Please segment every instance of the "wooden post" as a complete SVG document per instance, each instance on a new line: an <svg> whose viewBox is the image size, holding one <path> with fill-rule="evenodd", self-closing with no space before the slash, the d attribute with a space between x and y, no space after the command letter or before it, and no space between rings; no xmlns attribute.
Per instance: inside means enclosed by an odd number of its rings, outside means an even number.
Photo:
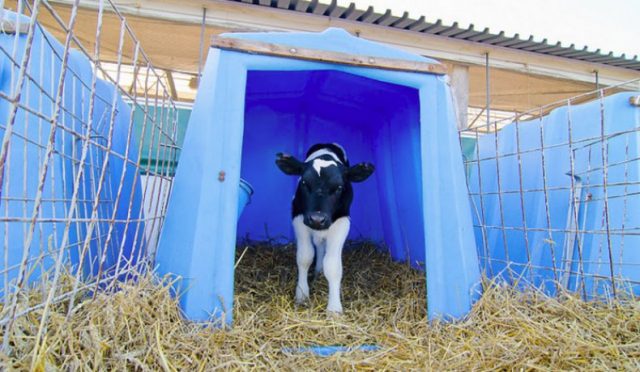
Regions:
<svg viewBox="0 0 640 372"><path fill-rule="evenodd" d="M454 100L457 122L457 126L458 130L465 130L468 126L468 114L469 92L469 70L468 66L460 65L454 65L450 73L452 93Z"/></svg>
<svg viewBox="0 0 640 372"><path fill-rule="evenodd" d="M168 85L169 85L171 96L174 100L178 100L178 95L172 73L170 70L165 70Z"/></svg>
<svg viewBox="0 0 640 372"><path fill-rule="evenodd" d="M486 89L486 127L487 131L491 130L490 126L491 122L491 108L490 103L491 105L490 82L490 68L489 51L485 55L485 67Z"/></svg>

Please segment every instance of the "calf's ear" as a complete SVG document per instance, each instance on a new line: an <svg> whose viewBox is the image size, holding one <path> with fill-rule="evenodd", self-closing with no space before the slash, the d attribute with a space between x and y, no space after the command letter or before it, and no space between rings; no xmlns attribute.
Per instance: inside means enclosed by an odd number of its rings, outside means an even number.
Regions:
<svg viewBox="0 0 640 372"><path fill-rule="evenodd" d="M373 164L369 163L359 163L349 168L347 172L347 176L349 181L354 182L361 182L365 180L374 172L375 168Z"/></svg>
<svg viewBox="0 0 640 372"><path fill-rule="evenodd" d="M276 156L276 164L282 172L288 175L301 175L303 171L303 163L298 160L294 157L288 154L278 153Z"/></svg>

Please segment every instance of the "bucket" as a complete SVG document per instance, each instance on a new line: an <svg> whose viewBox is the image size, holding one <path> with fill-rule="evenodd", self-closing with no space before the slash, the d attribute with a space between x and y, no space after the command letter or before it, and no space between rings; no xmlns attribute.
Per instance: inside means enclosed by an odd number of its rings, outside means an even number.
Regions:
<svg viewBox="0 0 640 372"><path fill-rule="evenodd" d="M241 217L242 212L246 205L250 203L251 197L253 193L253 188L249 183L242 179L240 179L240 187L238 199L238 207L237 218Z"/></svg>

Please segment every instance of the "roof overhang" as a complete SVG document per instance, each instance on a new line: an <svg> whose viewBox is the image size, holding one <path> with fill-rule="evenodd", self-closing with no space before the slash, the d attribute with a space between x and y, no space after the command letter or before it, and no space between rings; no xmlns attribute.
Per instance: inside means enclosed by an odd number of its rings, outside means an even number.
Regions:
<svg viewBox="0 0 640 372"><path fill-rule="evenodd" d="M270 31L308 31L319 32L331 27L343 28L352 34L366 39L383 43L416 54L438 59L451 71L454 66L465 66L469 71L469 106L480 107L485 106L485 61L488 52L491 69L491 108L513 111L521 111L595 89L596 70L601 87L615 85L640 77L640 71L597 62L591 62L532 51L530 47L519 49L516 43L506 46L502 41L494 43L472 32L460 33L455 28L425 27L425 22L412 23L406 18L372 12L344 9L314 1L289 1L289 5L294 4L292 11L281 1L253 1L265 6L225 0L166 0L162 1L140 0L136 2L113 0L120 12L124 15L144 50L156 67L167 70L195 73L199 70L201 48L207 49L212 36L227 32ZM95 42L97 0L83 0L75 32L89 50ZM117 17L106 14L101 36L102 50L100 59L115 61L120 27ZM62 17L68 19L70 0L55 0L50 1ZM52 18L43 13L41 22L59 38L62 34ZM206 13L204 38L200 36L204 8ZM640 82L635 82L631 88L640 90ZM13 3L7 0L6 7Z"/></svg>

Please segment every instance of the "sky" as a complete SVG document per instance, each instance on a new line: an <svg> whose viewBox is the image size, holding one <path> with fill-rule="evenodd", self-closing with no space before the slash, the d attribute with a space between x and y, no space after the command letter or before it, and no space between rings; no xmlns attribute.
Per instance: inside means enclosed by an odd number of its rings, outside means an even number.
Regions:
<svg viewBox="0 0 640 372"><path fill-rule="evenodd" d="M535 41L541 41L546 38L549 45L560 41L564 47L575 43L576 49L581 49L586 45L591 52L601 48L601 53L607 54L610 50L617 56L626 53L626 58L640 57L640 0L459 0L338 0L339 5L347 5L353 1L360 10L372 5L377 12L382 13L387 9L391 9L393 15L402 15L404 11L408 11L411 17L416 19L423 14L427 21L434 22L441 18L444 24L452 24L456 20L461 28L473 23L475 30L482 30L487 26L493 34L503 30L508 37L518 33L521 39L527 39L532 34Z"/></svg>

